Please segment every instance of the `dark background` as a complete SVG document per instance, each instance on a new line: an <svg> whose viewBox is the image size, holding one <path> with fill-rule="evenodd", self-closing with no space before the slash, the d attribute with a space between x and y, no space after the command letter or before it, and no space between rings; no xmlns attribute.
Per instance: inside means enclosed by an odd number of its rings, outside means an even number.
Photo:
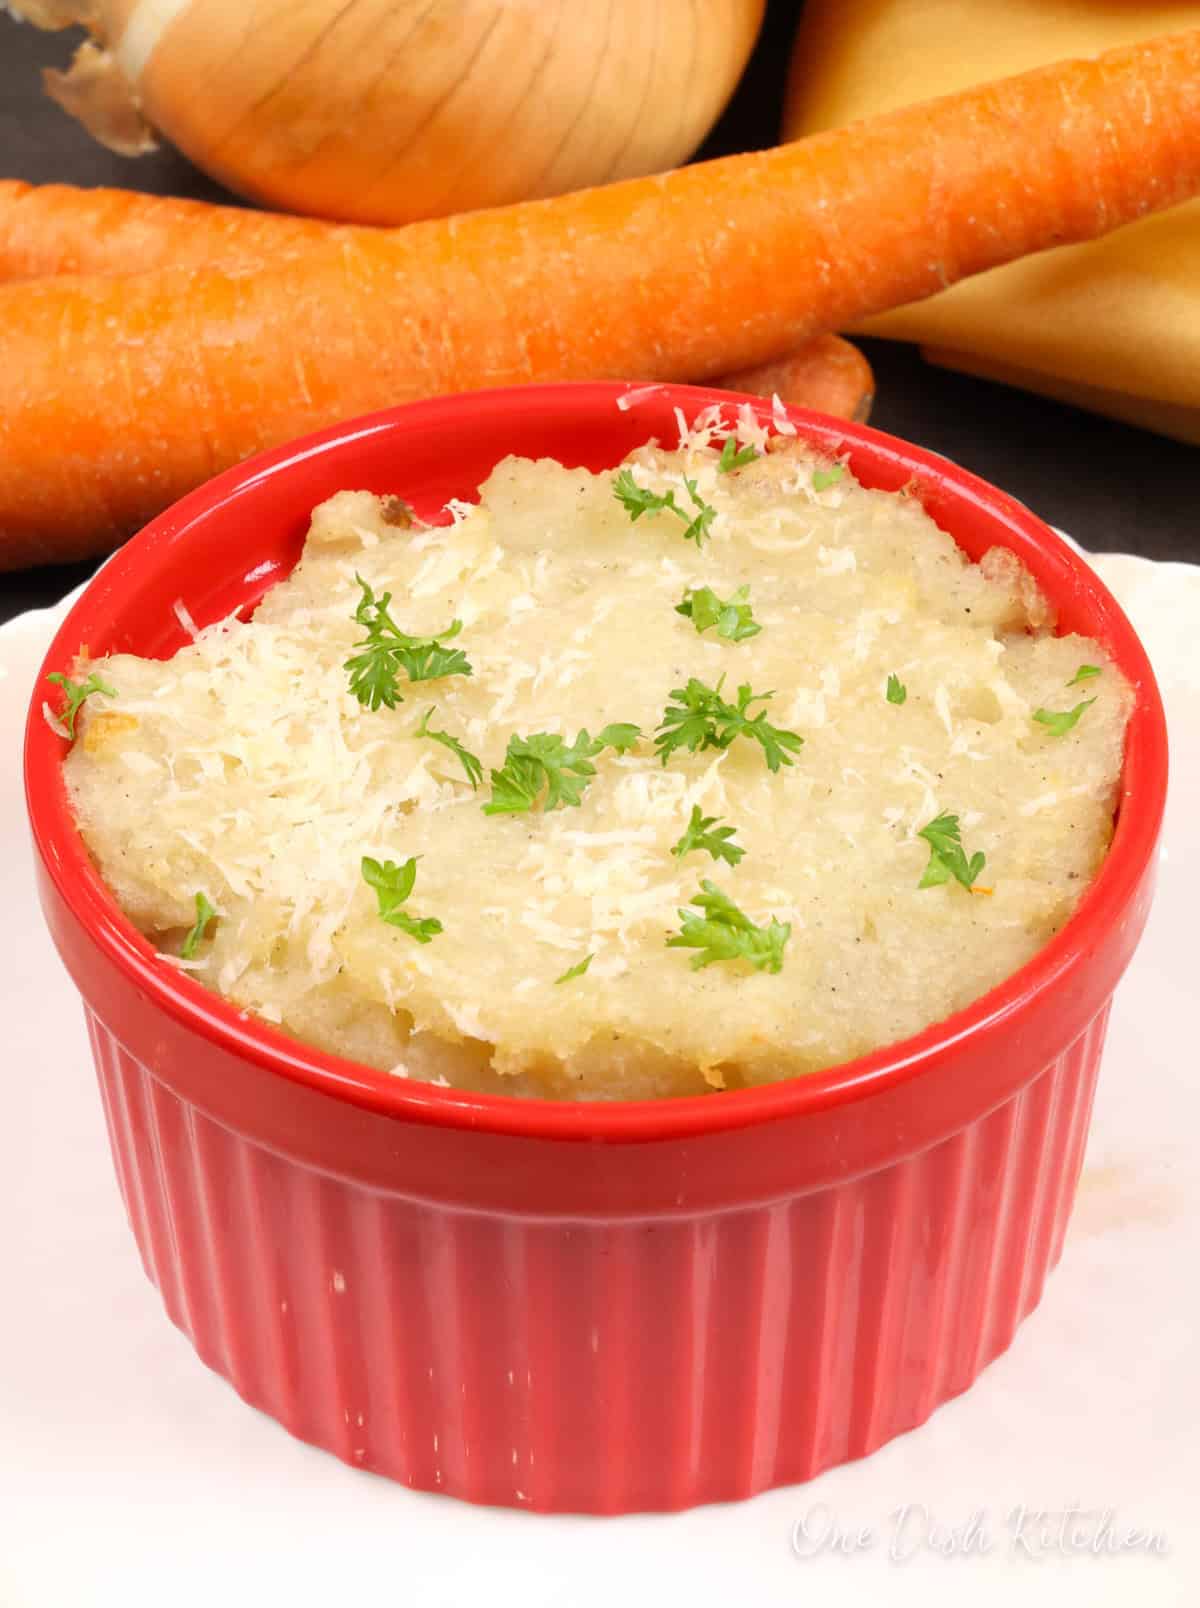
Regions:
<svg viewBox="0 0 1200 1608"><path fill-rule="evenodd" d="M872 424L932 448L999 484L1094 550L1119 550L1179 560L1200 557L1200 539L1193 535L1192 504L1196 449L1009 389L926 367L912 348L871 340L863 343L876 372L878 391ZM0 12L0 176L86 185L103 184L224 201L231 198L169 149L131 161L106 152L41 93L40 67L66 65L77 35L40 33ZM790 44L800 6L797 0L771 0L764 32L740 89L701 153L702 157L767 146L776 139ZM92 564L0 576L0 621L25 609L52 603L92 572Z"/></svg>

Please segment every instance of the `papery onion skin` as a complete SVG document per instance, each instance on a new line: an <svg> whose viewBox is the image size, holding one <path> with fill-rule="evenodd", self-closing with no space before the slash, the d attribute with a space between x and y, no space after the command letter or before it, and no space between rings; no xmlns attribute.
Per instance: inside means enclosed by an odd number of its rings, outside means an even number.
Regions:
<svg viewBox="0 0 1200 1608"><path fill-rule="evenodd" d="M61 27L73 14L108 49L144 119L209 174L252 201L295 212L362 223L394 224L543 196L672 168L692 155L732 94L758 33L764 0L348 0L16 0L32 22ZM98 119L82 117L96 136L126 152L133 148L126 126L110 140ZM55 97L82 116L67 73L53 77Z"/></svg>

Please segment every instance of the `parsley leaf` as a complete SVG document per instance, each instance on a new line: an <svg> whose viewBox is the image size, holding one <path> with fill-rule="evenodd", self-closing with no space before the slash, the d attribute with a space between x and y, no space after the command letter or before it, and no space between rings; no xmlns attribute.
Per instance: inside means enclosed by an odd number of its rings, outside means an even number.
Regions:
<svg viewBox="0 0 1200 1608"><path fill-rule="evenodd" d="M622 755L633 748L641 738L641 728L632 722L615 722L607 725L598 733L595 740L597 753L609 746Z"/></svg>
<svg viewBox="0 0 1200 1608"><path fill-rule="evenodd" d="M194 958L197 949L205 934L207 926L217 913L203 892L198 892L195 896L196 920L184 938L180 952L181 958L189 960Z"/></svg>
<svg viewBox="0 0 1200 1608"><path fill-rule="evenodd" d="M626 509L634 522L645 513L663 511L673 512L685 525L684 540L695 540L697 547L702 546L717 511L699 496L696 481L685 477L684 484L689 497L697 512L693 517L677 503L674 489L661 493L656 493L638 485L630 468L626 467L617 473L613 482L613 493Z"/></svg>
<svg viewBox="0 0 1200 1608"><path fill-rule="evenodd" d="M699 806L693 806L688 824L684 833L672 848L671 853L677 857L682 857L693 850L704 849L716 860L724 860L731 866L736 866L744 855L745 850L731 841L736 829L732 827L717 825L719 818L703 816Z"/></svg>
<svg viewBox="0 0 1200 1608"><path fill-rule="evenodd" d="M1077 724L1083 712L1097 700L1093 697L1081 702L1068 711L1058 712L1043 708L1036 710L1032 718L1046 728L1051 736L1062 737Z"/></svg>
<svg viewBox="0 0 1200 1608"><path fill-rule="evenodd" d="M583 960L565 971L562 975L555 979L556 986L579 977L586 973L594 956L590 952Z"/></svg>
<svg viewBox="0 0 1200 1608"><path fill-rule="evenodd" d="M696 482L685 477L684 483L693 504L698 511L696 516L691 520L684 533L684 540L694 540L698 548L702 547L704 542L710 536L710 527L716 516L716 508L704 502L697 492Z"/></svg>
<svg viewBox="0 0 1200 1608"><path fill-rule="evenodd" d="M758 926L709 880L702 880L700 892L691 900L704 914L680 908L681 933L667 940L667 946L691 948L698 951L691 963L693 969L701 969L716 962L744 960L757 970L778 973L782 969L784 949L791 932L790 923L780 923L773 918L766 926Z"/></svg>
<svg viewBox="0 0 1200 1608"><path fill-rule="evenodd" d="M484 814L522 813L532 810L548 774L540 756L526 751L527 747L519 737L510 738L503 768L498 771L493 769L490 774L492 792L491 801L483 806Z"/></svg>
<svg viewBox="0 0 1200 1608"><path fill-rule="evenodd" d="M716 625L718 637L735 642L746 640L758 634L762 628L753 618L748 586L742 586L727 600L721 600L710 587L688 589L675 612L692 620L698 634Z"/></svg>
<svg viewBox="0 0 1200 1608"><path fill-rule="evenodd" d="M472 667L460 649L447 650L441 643L454 639L462 629L462 620L455 619L445 631L426 637L414 636L399 629L388 611L392 595L389 591L377 599L370 585L356 574L362 594L353 619L368 632L364 641L356 645L361 650L345 662L344 668L350 671L349 692L372 711L384 706L394 709L402 700L397 684L401 669L411 682L436 679L452 675L472 675Z"/></svg>
<svg viewBox="0 0 1200 1608"><path fill-rule="evenodd" d="M827 469L818 469L813 472L812 485L814 492L820 493L836 484L844 477L844 466L837 462Z"/></svg>
<svg viewBox="0 0 1200 1608"><path fill-rule="evenodd" d="M569 746L561 735L540 732L525 738L515 734L509 738L503 769L491 771L492 799L482 807L485 814L523 813L532 809L545 788L543 810L580 805L583 793L595 775L595 766L590 762L607 747L624 754L641 736L640 728L631 723L616 723L606 726L595 739L583 728Z"/></svg>
<svg viewBox="0 0 1200 1608"><path fill-rule="evenodd" d="M1101 671L1099 666L1088 664L1081 664L1074 675L1066 684L1068 687L1083 683L1100 675Z"/></svg>
<svg viewBox="0 0 1200 1608"><path fill-rule="evenodd" d="M694 678L689 678L687 687L673 689L654 743L664 765L672 753L681 748L694 752L711 748L726 749L740 736L757 741L762 748L768 769L775 773L782 766L794 764L790 754L799 750L804 740L797 734L768 724L764 710L751 719L746 712L750 703L765 701L774 695L770 692L755 694L748 683L739 685L736 706L728 703L720 695L724 679L722 675L714 689Z"/></svg>
<svg viewBox="0 0 1200 1608"><path fill-rule="evenodd" d="M465 748L459 740L447 732L434 730L428 727L429 718L434 711L434 706L430 706L415 733L417 737L429 738L441 744L455 754L459 761L473 790L477 789L482 780L483 771L481 763L477 757Z"/></svg>
<svg viewBox="0 0 1200 1608"><path fill-rule="evenodd" d="M85 682L76 683L60 671L47 674L46 680L61 686L66 694L66 702L58 717L66 729L72 743L76 735L76 720L79 709L85 700L96 692L111 697L117 697L116 690L106 684L94 673L90 674Z"/></svg>
<svg viewBox="0 0 1200 1608"><path fill-rule="evenodd" d="M422 944L430 942L432 938L443 931L442 923L435 918L417 918L401 908L415 885L417 860L412 856L400 866L389 860L381 862L365 855L361 862L361 876L377 893L378 913L382 920L408 934Z"/></svg>
<svg viewBox="0 0 1200 1608"><path fill-rule="evenodd" d="M894 705L903 705L908 695L906 687L895 674L890 673L887 680L886 693L887 701Z"/></svg>
<svg viewBox="0 0 1200 1608"><path fill-rule="evenodd" d="M944 811L917 834L930 845L930 859L918 887L922 889L943 884L953 877L965 888L970 890L986 864L985 855L979 851L968 860L962 847L958 815Z"/></svg>
<svg viewBox="0 0 1200 1608"><path fill-rule="evenodd" d="M468 676L472 674L472 668L461 649L446 650L437 638L419 640L398 650L396 657L411 682L439 679L458 674ZM462 630L461 621L455 619L447 631L440 634L442 640L450 640Z"/></svg>
<svg viewBox="0 0 1200 1608"><path fill-rule="evenodd" d="M730 434L724 440L717 467L719 473L729 473L756 460L760 455L757 449L750 444L738 450L736 435Z"/></svg>
<svg viewBox="0 0 1200 1608"><path fill-rule="evenodd" d="M687 516L677 507L673 489L662 495L640 486L636 481L630 468L625 467L616 474L613 481L613 493L626 509L633 523L644 514L668 509L680 515L686 520Z"/></svg>

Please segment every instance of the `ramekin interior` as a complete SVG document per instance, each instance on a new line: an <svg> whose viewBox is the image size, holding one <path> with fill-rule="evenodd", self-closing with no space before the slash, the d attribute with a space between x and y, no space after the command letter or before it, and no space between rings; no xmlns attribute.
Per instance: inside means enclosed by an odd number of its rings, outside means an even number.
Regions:
<svg viewBox="0 0 1200 1608"><path fill-rule="evenodd" d="M1167 747L1161 699L1145 652L1119 606L1085 561L1021 504L938 456L858 425L788 408L787 416L804 438L845 459L863 483L894 490L911 484L934 519L974 558L993 545L1007 546L1022 559L1059 610L1060 627L1098 638L1135 689L1115 836L1106 860L1068 923L1027 965L965 1009L911 1038L825 1071L751 1089L657 1101L571 1102L484 1095L407 1081L316 1051L249 1017L165 963L125 918L102 882L74 825L60 767L65 746L41 716L45 686L39 676L26 733L26 786L35 843L61 895L107 955L163 1009L201 1035L280 1075L375 1111L429 1123L544 1138L650 1140L731 1129L857 1100L913 1077L969 1040L1003 1034L1025 1005L1079 976L1095 936L1120 917L1145 870L1159 831L1166 787ZM477 466L511 452L554 455L596 469L613 465L638 440L673 438L678 408L690 419L712 403L751 405L764 424L773 420L769 405L698 386L659 386L646 395L630 385L606 382L473 393L402 407L335 427L239 465L181 501L135 536L99 573L65 618L46 656L41 675L69 668L82 644L95 656L110 652L169 653L187 640L165 603L185 595L201 625L255 602L299 557L308 506L350 485L400 493L431 518L450 495L473 496L478 477L456 469L455 444L471 441ZM441 453L417 487L389 463L393 447ZM205 551L218 527L245 547L243 563L205 568ZM302 481L305 507L271 515L274 500L284 509ZM637 390L639 400L624 411L616 403Z"/></svg>

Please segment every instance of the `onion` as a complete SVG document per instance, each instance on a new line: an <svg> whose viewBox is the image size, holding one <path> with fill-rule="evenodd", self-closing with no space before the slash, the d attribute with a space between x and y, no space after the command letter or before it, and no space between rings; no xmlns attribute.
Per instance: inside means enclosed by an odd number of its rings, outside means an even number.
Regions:
<svg viewBox="0 0 1200 1608"><path fill-rule="evenodd" d="M105 144L126 155L152 148L156 130L226 186L262 204L337 219L386 225L550 194L677 166L700 144L737 83L761 22L764 0L8 0L9 9L44 28L82 22L92 34L66 73L46 73L46 90Z"/></svg>

